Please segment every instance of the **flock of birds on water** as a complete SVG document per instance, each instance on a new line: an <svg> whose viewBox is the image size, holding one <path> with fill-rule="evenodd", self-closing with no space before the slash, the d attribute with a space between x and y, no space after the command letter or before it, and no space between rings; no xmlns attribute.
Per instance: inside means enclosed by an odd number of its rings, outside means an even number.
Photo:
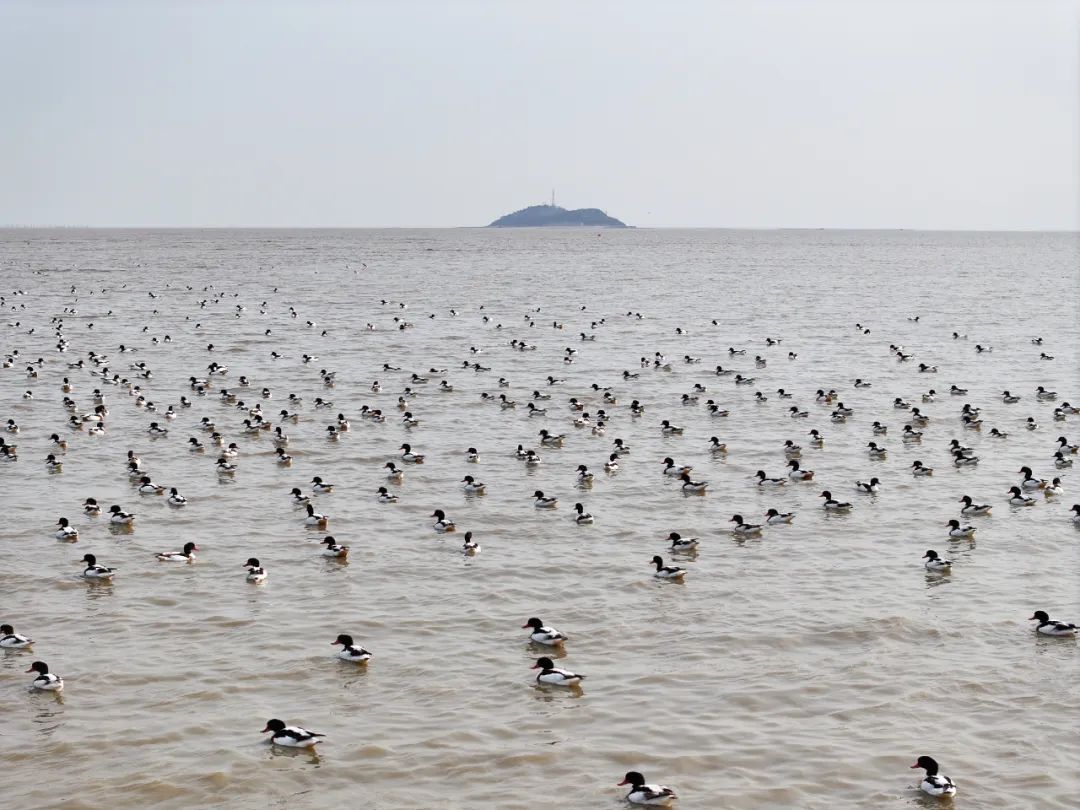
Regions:
<svg viewBox="0 0 1080 810"><path fill-rule="evenodd" d="M153 402L154 368L140 358L139 349L172 343L172 336L141 327L140 344L85 348L95 324L88 322L84 335L70 339L65 320L75 319L83 294L72 285L68 304L48 321L56 357L28 357L13 345L3 353L4 380L25 374L24 403L33 408L28 420L6 419L0 438L0 465L16 476L26 464L43 465L48 474L61 474L66 459L77 456L81 444L110 430L110 407L138 408L146 414L145 437L166 441L170 453L214 458L214 474L228 480L237 473L246 447L228 438L237 434L247 441L266 435L274 447L274 464L291 467L289 424L323 415L326 441L338 442L354 423L398 421L407 431L420 426L424 397L454 394L453 372L483 374L500 393L483 392L480 399L501 410L522 414L522 422L568 415L570 426L604 438L612 423L672 436L684 433L675 420L650 418L653 407L703 405L720 426L729 412L713 391L724 385L754 401L784 400L784 416L799 425L823 425L799 432L812 450L826 446L825 424L843 424L856 417L835 389L821 387L813 394L814 410L800 408L791 391L762 392L747 365L747 348L727 347L715 367L690 354L670 359L659 351L609 379L564 398L555 393L568 382L555 373L527 383L531 393L523 407L505 392L512 384L496 370L502 352L534 352L538 346L514 337L489 348L471 347L458 368L407 369L384 363L367 386L373 395L396 395L397 417L376 407L335 404L330 397L338 372L323 367L317 374L326 393L307 406L297 394L284 395L219 361L213 343L205 346L209 364L191 369L187 394L167 406ZM920 408L943 399L957 403L954 426L964 431L983 431L980 409L966 401L968 391L954 383L939 391L927 384L909 400L895 398L889 406L902 417L901 442L920 447L931 420ZM1079 447L1060 434L1048 447L1046 463L1055 473L1039 478L1028 465L1018 467L1019 481L1008 490L1007 505L1019 509L1054 503L1066 493L1059 472L1071 468ZM1040 408L1022 424L1031 431L1062 425L1080 410L1041 384L1032 391L1001 392L1002 403ZM675 402L645 404L632 396L639 377L681 365L702 370L699 381ZM135 497L162 496L173 509L199 508L176 489L153 481L135 450L122 459ZM316 498L335 492L335 484L315 475L307 485L280 494L298 509L303 526L326 531L331 518L316 509ZM424 463L424 455L404 441L383 466L387 484L371 494L379 504L394 504L409 467ZM803 467L803 447L788 439L781 449L787 472L776 478L759 469L755 486L775 490L816 481L814 472ZM631 770L620 783L630 804L668 806L678 799L675 790ZM136 512L87 497L81 505L81 517L130 532L136 526ZM311 749L325 736L273 717L263 727L273 745ZM993 507L965 495L942 540L969 541L978 529L966 519L989 515ZM570 435L543 427L532 447L502 448L528 466L543 464L542 454L574 442ZM710 485L690 467L668 457L655 460L660 475L675 477L686 496L707 496ZM919 788L931 796L949 798L958 788L931 756L921 755L911 767L925 772ZM586 676L558 666L545 654L533 665L537 686L578 689ZM774 526L792 523L797 515L771 508L756 522L736 513L729 520L736 537L757 537ZM31 313L18 292L0 297L0 307L16 319L8 321L10 343L47 327L22 323ZM594 341L608 318L595 318L581 306L580 350L569 346L550 362L566 368ZM569 637L537 616L522 625L537 652L563 647ZM1040 608L1030 618L1038 635L1075 639L1077 624L1053 619ZM66 683L45 661L32 662L30 689L57 693ZM884 439L898 432L878 420L868 423L867 458L884 459L889 452ZM918 362L902 345L888 346L892 361L908 365L920 383L934 380L939 368ZM49 436L50 451L44 459L21 459L17 439L23 431ZM81 557L83 579L110 584L119 572L91 552ZM373 654L342 632L333 640L340 660L366 666ZM383 299L379 305L393 316L384 328L367 323L365 329L411 330L407 304ZM615 436L602 475L614 476L631 455L631 442ZM6 623L0 626L0 649L29 652L35 642ZM974 451L954 437L947 446L949 465L966 468L980 463ZM689 571L656 554L650 561L654 578L681 582ZM191 541L155 556L162 563L192 563L200 548ZM666 539L669 557L695 553L701 541L672 531ZM842 483L820 492L821 508L830 513L848 513L856 504L833 495ZM954 563L933 548L921 558L928 573L947 577ZM258 586L271 575L257 557L243 563L246 581ZM80 530L62 515L53 533L57 541L78 542ZM566 322L542 320L539 308L523 316L527 326L568 331ZM442 508L432 511L432 531L448 535L458 529ZM201 310L236 299L210 286L198 303ZM350 549L327 534L320 554L344 560ZM873 495L882 490L878 477L853 482L854 495ZM557 509L560 499L536 489L531 506L543 510ZM483 495L486 485L474 475L464 475L460 486L467 495ZM291 357L274 350L271 359L316 368L317 356ZM587 491L597 475L584 464L577 466L576 486ZM462 554L473 556L482 550L471 530L463 533ZM595 518L577 501L570 518L580 525L592 524ZM705 447L712 456L726 456L728 443L713 435ZM916 460L909 470L916 479L934 475L934 468ZM460 453L465 464L480 465L481 452L471 446ZM206 414L214 400L235 411L226 418ZM1040 362L1053 360L1037 336L1030 340ZM798 363L798 353L782 346L779 362ZM483 306L471 314L499 333ZM1009 433L986 425L986 436L1005 442ZM848 383L855 389L871 389L873 381L856 377ZM1071 521L1080 528L1080 504L1073 504ZM231 313L241 319L248 307L236 302ZM73 397L90 387L89 406ZM757 354L752 367L765 368L770 360ZM463 317L452 309L425 317ZM872 330L859 322L852 329L868 337ZM100 301L111 292L105 288L89 292ZM782 339L766 337L763 345L778 348ZM975 353L990 353L994 348L975 343ZM264 316L273 307L264 300L257 310ZM618 317L640 320L645 316L632 311ZM186 317L196 335L203 325ZM300 313L289 305L289 317L300 320ZM953 341L966 341L968 336L952 333ZM314 320L303 326L318 331Z"/></svg>

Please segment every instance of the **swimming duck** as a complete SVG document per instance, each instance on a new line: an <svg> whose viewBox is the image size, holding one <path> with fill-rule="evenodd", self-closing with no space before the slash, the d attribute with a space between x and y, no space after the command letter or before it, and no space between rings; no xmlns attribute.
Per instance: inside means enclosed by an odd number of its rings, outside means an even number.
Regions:
<svg viewBox="0 0 1080 810"><path fill-rule="evenodd" d="M339 645L343 648L337 653L337 658L346 661L357 663L365 663L371 659L372 655L369 651L361 647L356 647L352 636L345 634L339 634L335 640L331 643L333 647Z"/></svg>
<svg viewBox="0 0 1080 810"><path fill-rule="evenodd" d="M782 513L774 508L770 508L765 515L766 523L771 525L790 524L793 520L795 516L794 512Z"/></svg>
<svg viewBox="0 0 1080 810"><path fill-rule="evenodd" d="M151 480L148 476L142 476L140 480L140 485L137 491L141 494L150 494L159 495L163 493L165 488L154 483Z"/></svg>
<svg viewBox="0 0 1080 810"><path fill-rule="evenodd" d="M473 535L472 531L467 531L464 536L464 541L461 549L463 554L467 556L474 556L482 551L479 543L473 540Z"/></svg>
<svg viewBox="0 0 1080 810"><path fill-rule="evenodd" d="M799 461L793 459L788 462L788 466L791 470L788 475L789 479L796 481L808 481L812 480L814 476L814 472L809 470L804 470L800 468Z"/></svg>
<svg viewBox="0 0 1080 810"><path fill-rule="evenodd" d="M952 451L954 465L958 467L965 466L976 466L979 462L979 457L968 455L970 451L966 451L961 449L956 449Z"/></svg>
<svg viewBox="0 0 1080 810"><path fill-rule="evenodd" d="M135 514L124 512L119 505L114 505L110 507L110 523L117 525L130 525L134 522Z"/></svg>
<svg viewBox="0 0 1080 810"><path fill-rule="evenodd" d="M789 409L789 413L791 418L804 418L808 417L808 411L804 410L800 410L797 406L791 406Z"/></svg>
<svg viewBox="0 0 1080 810"><path fill-rule="evenodd" d="M462 488L466 493L473 494L483 494L486 485L484 483L475 481L473 476L469 475L464 477L462 480Z"/></svg>
<svg viewBox="0 0 1080 810"><path fill-rule="evenodd" d="M729 410L722 408L711 400L708 400L706 404L709 413L711 417L721 418L725 418L729 416Z"/></svg>
<svg viewBox="0 0 1080 810"><path fill-rule="evenodd" d="M877 494L880 490L880 483L878 477L872 477L868 482L856 481L855 486L856 490L864 494Z"/></svg>
<svg viewBox="0 0 1080 810"><path fill-rule="evenodd" d="M95 516L100 515L101 509L95 498L87 498L83 505L83 510L86 515L91 516Z"/></svg>
<svg viewBox="0 0 1080 810"><path fill-rule="evenodd" d="M20 634L16 634L12 625L8 624L4 624L0 626L0 648L15 649L21 649L29 646L33 644L33 640Z"/></svg>
<svg viewBox="0 0 1080 810"><path fill-rule="evenodd" d="M1032 470L1028 466L1023 466L1018 472L1024 475L1020 486L1025 490L1044 489L1047 483L1044 479L1035 479L1032 474Z"/></svg>
<svg viewBox="0 0 1080 810"><path fill-rule="evenodd" d="M824 498L823 507L826 511L839 512L851 511L852 504L847 502L840 502L834 499L830 491L823 491L819 497Z"/></svg>
<svg viewBox="0 0 1080 810"><path fill-rule="evenodd" d="M1006 404L1013 404L1021 400L1020 396L1013 395L1007 390L1002 393L1002 401Z"/></svg>
<svg viewBox="0 0 1080 810"><path fill-rule="evenodd" d="M788 480L779 478L768 478L763 470L759 470L755 473L755 477L758 479L757 484L760 487L775 486L784 486Z"/></svg>
<svg viewBox="0 0 1080 810"><path fill-rule="evenodd" d="M58 434L55 433L50 436L50 440L54 447L56 447L60 452L66 451L68 445L67 441L62 439Z"/></svg>
<svg viewBox="0 0 1080 810"><path fill-rule="evenodd" d="M50 472L60 472L63 466L62 462L56 459L54 454L48 454L45 460L46 469Z"/></svg>
<svg viewBox="0 0 1080 810"><path fill-rule="evenodd" d="M406 443L399 448L402 452L401 460L407 463L411 463L418 464L423 463L424 459L423 455L413 453L410 445Z"/></svg>
<svg viewBox="0 0 1080 810"><path fill-rule="evenodd" d="M1064 469L1071 468L1074 463L1072 459L1065 457L1061 451L1057 451L1054 455L1054 464L1056 469Z"/></svg>
<svg viewBox="0 0 1080 810"><path fill-rule="evenodd" d="M961 514L965 516L980 515L986 515L990 513L992 508L990 504L975 504L970 496L966 495L959 499L961 503L965 504L961 509Z"/></svg>
<svg viewBox="0 0 1080 810"><path fill-rule="evenodd" d="M536 677L537 683L561 686L574 686L579 684L586 676L563 669L555 667L551 659L547 657L539 657L532 669L541 669L540 673Z"/></svg>
<svg viewBox="0 0 1080 810"><path fill-rule="evenodd" d="M886 435L888 430L887 426L882 425L879 421L875 421L872 425L872 431L874 435Z"/></svg>
<svg viewBox="0 0 1080 810"><path fill-rule="evenodd" d="M681 489L685 493L703 493L706 489L708 485L706 481L693 481L688 474L684 473L680 476L682 483Z"/></svg>
<svg viewBox="0 0 1080 810"><path fill-rule="evenodd" d="M376 495L378 502L384 504L397 502L399 500L398 496L390 493L385 486L378 488Z"/></svg>
<svg viewBox="0 0 1080 810"><path fill-rule="evenodd" d="M1040 610L1035 612L1029 620L1036 620L1040 623L1035 627L1037 632L1045 635L1056 636L1066 636L1071 637L1076 635L1078 629L1076 624L1061 622L1051 620L1046 612Z"/></svg>
<svg viewBox="0 0 1080 810"><path fill-rule="evenodd" d="M116 569L108 568L97 564L96 556L92 554L85 554L81 561L85 563L86 567L81 575L87 579L102 579L111 580L116 573Z"/></svg>
<svg viewBox="0 0 1080 810"><path fill-rule="evenodd" d="M1038 424L1033 417L1028 417L1025 424L1025 428L1030 431L1038 430Z"/></svg>
<svg viewBox="0 0 1080 810"><path fill-rule="evenodd" d="M284 449L280 447L275 449L276 458L275 460L278 465L283 466L290 466L294 457L287 454Z"/></svg>
<svg viewBox="0 0 1080 810"><path fill-rule="evenodd" d="M152 438L158 438L166 436L169 432L167 428L162 427L156 422L152 422L147 431Z"/></svg>
<svg viewBox="0 0 1080 810"><path fill-rule="evenodd" d="M801 457L801 446L797 445L792 440L786 440L782 449L787 458L796 458Z"/></svg>
<svg viewBox="0 0 1080 810"><path fill-rule="evenodd" d="M396 467L393 462L387 462L383 468L388 470L387 479L393 482L400 483L403 479L404 471Z"/></svg>
<svg viewBox="0 0 1080 810"><path fill-rule="evenodd" d="M875 442L869 442L867 446L868 448L868 456L872 459L882 459L886 457L887 452L886 448L879 447Z"/></svg>
<svg viewBox="0 0 1080 810"><path fill-rule="evenodd" d="M950 385L950 394L956 396L962 396L968 394L968 389L961 388L955 385Z"/></svg>
<svg viewBox="0 0 1080 810"><path fill-rule="evenodd" d="M1004 439L1008 437L1007 433L1003 432L996 428L991 428L989 435L991 438L1000 439Z"/></svg>
<svg viewBox="0 0 1080 810"><path fill-rule="evenodd" d="M903 442L920 442L923 436L923 432L914 430L913 426L909 424L904 426L901 437Z"/></svg>
<svg viewBox="0 0 1080 810"><path fill-rule="evenodd" d="M321 551L323 557L338 558L343 558L347 556L349 552L349 547L338 544L333 536L327 536L321 541L326 547Z"/></svg>
<svg viewBox="0 0 1080 810"><path fill-rule="evenodd" d="M555 508L557 504L557 497L546 497L541 490L536 490L534 493L534 506L537 508Z"/></svg>
<svg viewBox="0 0 1080 810"><path fill-rule="evenodd" d="M736 525L733 530L734 534L742 536L751 536L760 535L762 530L762 526L757 524L749 524L744 521L742 515L733 515L729 522L734 522Z"/></svg>
<svg viewBox="0 0 1080 810"><path fill-rule="evenodd" d="M813 429L807 434L811 437L810 441L810 445L815 448L821 448L824 444L824 438L817 429Z"/></svg>
<svg viewBox="0 0 1080 810"><path fill-rule="evenodd" d="M78 530L74 527L70 525L67 518L61 517L57 522L58 529L54 532L54 537L58 540L73 542L77 540L79 535Z"/></svg>
<svg viewBox="0 0 1080 810"><path fill-rule="evenodd" d="M174 487L169 489L169 496L167 501L171 506L180 507L187 505L187 498L178 492L177 488Z"/></svg>
<svg viewBox="0 0 1080 810"><path fill-rule="evenodd" d="M925 770L925 775L920 785L920 789L929 795L937 797L945 796L950 797L956 795L956 787L951 778L938 774L939 767L937 762L932 758L927 756L920 756L915 764L909 767L913 769L921 768Z"/></svg>
<svg viewBox="0 0 1080 810"><path fill-rule="evenodd" d="M1061 479L1059 477L1055 477L1052 481L1044 490L1044 495L1048 497L1064 495L1065 491L1061 483Z"/></svg>
<svg viewBox="0 0 1080 810"><path fill-rule="evenodd" d="M949 528L949 537L955 539L962 539L974 537L976 530L973 526L962 526L958 520L952 519L946 524Z"/></svg>
<svg viewBox="0 0 1080 810"><path fill-rule="evenodd" d="M617 453L611 453L608 460L604 465L605 472L610 473L616 472L621 468L618 462L619 456Z"/></svg>
<svg viewBox="0 0 1080 810"><path fill-rule="evenodd" d="M312 505L309 502L306 506L306 511L307 515L304 522L304 526L312 527L325 528L329 519L328 515L316 513Z"/></svg>
<svg viewBox="0 0 1080 810"><path fill-rule="evenodd" d="M590 486L594 479L594 474L588 471L587 466L582 464L577 467L578 476L577 477L577 482L579 486Z"/></svg>
<svg viewBox="0 0 1080 810"><path fill-rule="evenodd" d="M332 492L335 485L330 483L324 482L320 476L314 476L311 482L313 492L317 494L328 494Z"/></svg>
<svg viewBox="0 0 1080 810"><path fill-rule="evenodd" d="M35 672L39 674L31 681L31 687L36 690L47 691L59 691L63 689L64 685L63 679L58 675L50 673L48 665L40 661L35 661L26 672Z"/></svg>
<svg viewBox="0 0 1080 810"><path fill-rule="evenodd" d="M1022 494L1021 489L1015 486L1010 488L1009 493L1010 495L1009 504L1015 506L1033 506L1035 503L1035 499Z"/></svg>
<svg viewBox="0 0 1080 810"><path fill-rule="evenodd" d="M662 557L655 555L650 562L656 567L654 578L677 580L683 578L687 572L684 568L669 566L664 566Z"/></svg>
<svg viewBox="0 0 1080 810"><path fill-rule="evenodd" d="M453 521L446 519L445 513L441 509L437 509L432 513L431 517L437 518L433 526L436 532L441 533L452 532L457 529Z"/></svg>
<svg viewBox="0 0 1080 810"><path fill-rule="evenodd" d="M247 569L246 581L255 583L259 583L265 581L267 577L266 569L261 566L260 561L256 558L249 558L244 565Z"/></svg>
<svg viewBox="0 0 1080 810"><path fill-rule="evenodd" d="M166 561L191 562L195 559L193 552L199 550L196 544L192 542L188 542L184 546L182 551L178 552L170 552L158 553L156 556L158 560Z"/></svg>
<svg viewBox="0 0 1080 810"><path fill-rule="evenodd" d="M931 403L936 401L936 392L933 388L921 395L921 401L925 403Z"/></svg>
<svg viewBox="0 0 1080 810"><path fill-rule="evenodd" d="M312 732L298 726L286 726L284 722L278 719L267 720L263 733L272 732L270 742L278 746L310 748L323 741L322 739L325 735Z"/></svg>
<svg viewBox="0 0 1080 810"><path fill-rule="evenodd" d="M565 438L564 434L554 435L550 434L546 429L542 429L539 433L540 441L541 446L557 447L561 447Z"/></svg>
<svg viewBox="0 0 1080 810"><path fill-rule="evenodd" d="M944 572L951 569L952 563L950 560L940 558L935 550L927 550L923 558L926 560L925 567L928 571Z"/></svg>
<svg viewBox="0 0 1080 810"><path fill-rule="evenodd" d="M1036 399L1044 401L1051 401L1057 398L1057 392L1049 391L1040 385L1036 390Z"/></svg>
<svg viewBox="0 0 1080 810"><path fill-rule="evenodd" d="M237 468L237 466L228 462L225 456L220 456L217 460L216 465L216 469L219 475L233 475Z"/></svg>
<svg viewBox="0 0 1080 810"><path fill-rule="evenodd" d="M583 503L575 503L574 508L577 514L574 518L575 522L580 525L591 524L595 521L593 517L590 513L584 511Z"/></svg>
<svg viewBox="0 0 1080 810"><path fill-rule="evenodd" d="M624 779L617 786L631 785L631 788L625 799L629 802L635 804L654 806L668 806L678 798L674 790L667 786L656 784L646 784L645 779L641 773L634 771L626 773Z"/></svg>
<svg viewBox="0 0 1080 810"><path fill-rule="evenodd" d="M673 552L685 552L693 550L699 546L699 540L696 538L683 538L678 532L671 532L667 539L671 544L669 549Z"/></svg>
<svg viewBox="0 0 1080 810"><path fill-rule="evenodd" d="M671 457L665 457L662 462L665 466L663 471L666 475L678 477L688 473L692 470L691 466L676 465Z"/></svg>
<svg viewBox="0 0 1080 810"><path fill-rule="evenodd" d="M533 643L549 646L559 646L569 639L562 633L555 628L544 625L541 619L532 616L521 628L530 630L529 640Z"/></svg>

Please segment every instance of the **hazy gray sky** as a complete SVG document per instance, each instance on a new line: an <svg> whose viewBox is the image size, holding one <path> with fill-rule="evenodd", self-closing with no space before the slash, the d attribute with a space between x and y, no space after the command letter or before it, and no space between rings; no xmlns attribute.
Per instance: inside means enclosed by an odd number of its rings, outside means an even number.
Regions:
<svg viewBox="0 0 1080 810"><path fill-rule="evenodd" d="M641 225L1073 229L1078 223L1078 46L1078 3L1067 0L936 0L789 0L435 1L333 2L326 1L0 0L0 224L170 225L449 226L480 224L551 195L569 207L596 206Z"/></svg>

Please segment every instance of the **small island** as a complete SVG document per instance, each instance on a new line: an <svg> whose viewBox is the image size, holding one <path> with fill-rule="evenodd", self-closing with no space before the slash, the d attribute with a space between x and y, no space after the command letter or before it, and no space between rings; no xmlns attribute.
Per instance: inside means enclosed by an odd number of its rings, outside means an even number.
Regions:
<svg viewBox="0 0 1080 810"><path fill-rule="evenodd" d="M609 216L599 209L593 208L586 208L570 210L554 205L543 204L531 206L503 216L491 223L488 227L553 227L580 226L614 228L625 228L630 227L619 220Z"/></svg>

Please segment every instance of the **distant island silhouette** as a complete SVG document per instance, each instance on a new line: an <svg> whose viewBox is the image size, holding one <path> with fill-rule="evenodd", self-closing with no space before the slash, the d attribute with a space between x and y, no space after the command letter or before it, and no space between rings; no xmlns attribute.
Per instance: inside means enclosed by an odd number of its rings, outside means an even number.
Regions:
<svg viewBox="0 0 1080 810"><path fill-rule="evenodd" d="M558 206L545 204L531 206L503 216L495 220L487 227L544 227L577 226L620 228L630 227L621 221L609 216L598 208L586 208L570 210Z"/></svg>

